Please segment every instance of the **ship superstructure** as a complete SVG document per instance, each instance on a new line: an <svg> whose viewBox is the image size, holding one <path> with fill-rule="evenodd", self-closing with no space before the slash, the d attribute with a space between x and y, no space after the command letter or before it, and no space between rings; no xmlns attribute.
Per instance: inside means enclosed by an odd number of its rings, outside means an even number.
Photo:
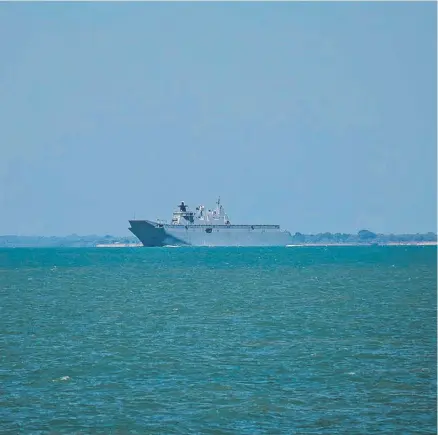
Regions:
<svg viewBox="0 0 438 435"><path fill-rule="evenodd" d="M205 206L201 205L197 207L195 212L189 210L188 206L182 201L178 208L178 210L173 212L171 223L173 225L231 225L227 215L225 214L223 206L220 203L220 197L216 203L216 208L213 210L205 210Z"/></svg>

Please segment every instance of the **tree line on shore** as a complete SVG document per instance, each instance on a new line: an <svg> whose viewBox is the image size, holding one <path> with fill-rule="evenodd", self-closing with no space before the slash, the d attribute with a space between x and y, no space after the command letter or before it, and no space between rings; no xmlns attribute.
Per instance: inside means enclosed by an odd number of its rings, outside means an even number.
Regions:
<svg viewBox="0 0 438 435"><path fill-rule="evenodd" d="M380 234L372 232L368 230L360 230L357 234L337 233L332 233L328 232L315 234L303 234L297 231L293 236L294 243L301 244L324 243L349 244L368 244L373 243L377 244L398 243L410 243L433 242L437 242L437 234L432 232L411 234Z"/></svg>

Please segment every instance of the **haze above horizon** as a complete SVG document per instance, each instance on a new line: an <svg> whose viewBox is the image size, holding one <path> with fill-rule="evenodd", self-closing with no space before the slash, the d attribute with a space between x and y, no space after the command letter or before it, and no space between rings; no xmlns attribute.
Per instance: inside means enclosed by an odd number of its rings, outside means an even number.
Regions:
<svg viewBox="0 0 438 435"><path fill-rule="evenodd" d="M128 235L128 218L167 219L181 199L194 208L200 204L211 208L219 195L232 223L278 224L294 233L354 233L365 228L377 233L424 233L436 230L437 191L436 178L437 107L436 3L394 2L222 3L1 3L0 8L0 117L2 124L0 131L0 234L42 235L93 234Z"/></svg>

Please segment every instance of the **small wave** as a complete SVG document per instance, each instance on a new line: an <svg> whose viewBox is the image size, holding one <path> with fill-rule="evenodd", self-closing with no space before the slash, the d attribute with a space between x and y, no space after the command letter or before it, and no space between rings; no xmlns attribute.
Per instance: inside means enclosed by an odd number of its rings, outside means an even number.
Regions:
<svg viewBox="0 0 438 435"><path fill-rule="evenodd" d="M53 380L53 382L67 381L71 379L69 376L63 376L61 377Z"/></svg>

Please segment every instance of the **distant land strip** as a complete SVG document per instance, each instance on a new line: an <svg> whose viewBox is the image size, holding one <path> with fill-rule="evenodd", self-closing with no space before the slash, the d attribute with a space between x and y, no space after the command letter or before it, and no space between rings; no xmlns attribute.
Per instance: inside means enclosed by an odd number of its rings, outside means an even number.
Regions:
<svg viewBox="0 0 438 435"><path fill-rule="evenodd" d="M361 230L357 234L337 233L333 233L303 234L297 231L292 237L290 246L326 246L331 245L335 246L364 245L437 245L437 234L432 232L412 234L384 234L374 233L368 230ZM74 234L67 236L30 236L8 235L0 236L0 248L37 247L45 248L46 247L137 247L142 245L137 238L128 236L124 237L120 237L108 235L103 236L93 235L79 236L81 235Z"/></svg>

